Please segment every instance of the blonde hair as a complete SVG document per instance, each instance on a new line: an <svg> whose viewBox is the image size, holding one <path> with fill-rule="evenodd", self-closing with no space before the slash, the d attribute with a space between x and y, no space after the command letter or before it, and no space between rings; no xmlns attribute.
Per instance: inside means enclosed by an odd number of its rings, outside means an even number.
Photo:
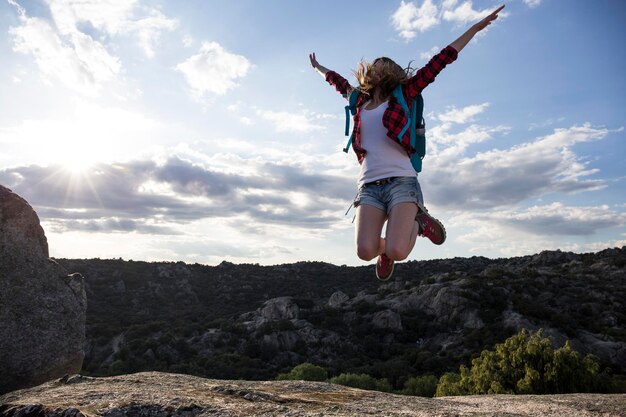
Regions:
<svg viewBox="0 0 626 417"><path fill-rule="evenodd" d="M412 70L409 65L406 70L389 58L385 57L376 58L372 63L362 60L358 63L358 68L354 74L359 83L359 90L366 94L371 95L374 89L378 88L382 97L387 98L398 84L405 82L411 76ZM378 82L373 82L373 76L378 74ZM380 62L383 63L376 68L374 66Z"/></svg>

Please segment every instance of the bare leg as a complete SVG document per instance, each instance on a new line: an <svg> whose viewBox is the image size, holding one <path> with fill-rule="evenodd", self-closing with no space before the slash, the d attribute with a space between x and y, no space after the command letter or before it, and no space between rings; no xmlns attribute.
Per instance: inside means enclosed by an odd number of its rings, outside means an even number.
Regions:
<svg viewBox="0 0 626 417"><path fill-rule="evenodd" d="M415 203L405 202L393 206L389 214L386 232L386 243L385 254L391 259L398 261L406 259L414 247L419 228L415 218L419 207Z"/></svg>
<svg viewBox="0 0 626 417"><path fill-rule="evenodd" d="M359 258L368 261L385 252L385 239L381 238L382 229L387 216L383 210L368 204L358 205L356 212L356 240L357 254Z"/></svg>

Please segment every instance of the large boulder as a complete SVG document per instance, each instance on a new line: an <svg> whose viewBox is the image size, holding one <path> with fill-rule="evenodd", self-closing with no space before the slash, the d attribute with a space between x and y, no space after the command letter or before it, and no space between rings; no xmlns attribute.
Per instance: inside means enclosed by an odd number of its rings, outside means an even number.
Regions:
<svg viewBox="0 0 626 417"><path fill-rule="evenodd" d="M299 306L294 301L292 297L279 297L277 298L271 299L265 302L263 306L260 310L260 314L263 319L271 321L299 319Z"/></svg>
<svg viewBox="0 0 626 417"><path fill-rule="evenodd" d="M60 265L49 259L47 240L36 213L26 201L5 187L0 186L0 394L22 388L37 385L66 374L79 373L84 357L86 305L86 296L83 277L78 274L69 275Z"/></svg>
<svg viewBox="0 0 626 417"><path fill-rule="evenodd" d="M349 296L343 292L341 291L335 291L337 292L333 293L329 299L328 304L331 308L339 308L343 305L349 300Z"/></svg>
<svg viewBox="0 0 626 417"><path fill-rule="evenodd" d="M399 314L391 310L384 310L377 313L373 315L372 322L375 327L381 329L385 329L393 331L402 331L403 329L401 317Z"/></svg>

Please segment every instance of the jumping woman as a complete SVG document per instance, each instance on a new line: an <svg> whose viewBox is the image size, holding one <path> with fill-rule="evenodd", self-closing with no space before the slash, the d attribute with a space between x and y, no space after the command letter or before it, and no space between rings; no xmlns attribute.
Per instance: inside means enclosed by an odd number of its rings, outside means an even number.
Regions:
<svg viewBox="0 0 626 417"><path fill-rule="evenodd" d="M396 140L406 123L407 115L392 93L398 84L402 84L402 93L408 106L435 78L446 66L456 60L458 54L475 35L490 24L505 6L501 6L470 29L436 55L423 67L412 74L387 57L376 58L372 63L360 62L355 75L359 84L357 88L361 93L358 97L354 122L352 146L360 164L360 174L357 182L358 192L354 202L356 209L356 246L358 258L369 261L377 257L376 274L379 280L388 280L393 273L394 262L406 259L414 247L418 235L426 237L438 246L445 241L446 236L444 226L424 208L422 192L410 159L412 150L408 138L402 137L402 144ZM312 66L340 93L348 99L354 89L345 78L319 64L314 53L309 56ZM386 221L387 225L384 238L380 237ZM405 131L404 136L410 135L410 131Z"/></svg>

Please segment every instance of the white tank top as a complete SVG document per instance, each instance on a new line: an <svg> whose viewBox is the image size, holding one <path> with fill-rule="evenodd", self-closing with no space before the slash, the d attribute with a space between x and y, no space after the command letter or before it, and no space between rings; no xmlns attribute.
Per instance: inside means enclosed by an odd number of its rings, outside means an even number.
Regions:
<svg viewBox="0 0 626 417"><path fill-rule="evenodd" d="M374 109L368 111L365 107L368 103L364 104L360 112L361 122L361 147L366 150L365 158L362 163L359 178L357 183L359 187L366 183L380 179L391 177L411 177L416 176L416 172L412 165L405 149L400 145L387 137L387 131L382 122L384 112L387 108L387 101Z"/></svg>

